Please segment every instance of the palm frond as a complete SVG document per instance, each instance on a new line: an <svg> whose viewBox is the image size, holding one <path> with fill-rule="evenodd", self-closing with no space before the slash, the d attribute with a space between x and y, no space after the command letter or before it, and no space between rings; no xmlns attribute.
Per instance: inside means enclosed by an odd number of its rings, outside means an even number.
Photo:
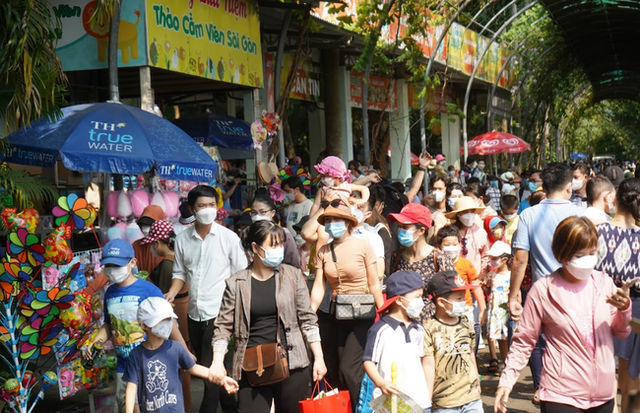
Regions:
<svg viewBox="0 0 640 413"><path fill-rule="evenodd" d="M55 185L51 180L41 177L34 176L23 170L13 170L6 168L0 170L0 192L3 192L12 197L14 206L19 210L32 207L37 203L52 203L59 195L58 191Z"/></svg>

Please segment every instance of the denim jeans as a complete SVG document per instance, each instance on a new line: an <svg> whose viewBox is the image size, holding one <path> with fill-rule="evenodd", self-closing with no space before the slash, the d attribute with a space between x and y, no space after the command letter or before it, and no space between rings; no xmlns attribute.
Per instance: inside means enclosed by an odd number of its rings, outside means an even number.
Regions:
<svg viewBox="0 0 640 413"><path fill-rule="evenodd" d="M433 409L433 413L484 413L482 401L483 400L479 399L468 403L462 406L453 408L449 408Z"/></svg>

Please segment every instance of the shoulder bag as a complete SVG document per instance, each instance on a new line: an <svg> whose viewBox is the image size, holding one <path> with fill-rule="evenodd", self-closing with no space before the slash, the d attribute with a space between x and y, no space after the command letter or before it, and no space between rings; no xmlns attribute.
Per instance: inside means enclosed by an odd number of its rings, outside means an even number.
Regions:
<svg viewBox="0 0 640 413"><path fill-rule="evenodd" d="M346 291L343 289L341 281L341 273L335 252L333 243L331 243L331 251L332 257L336 270L339 284L338 289L338 293L335 300L335 316L337 320L370 320L375 319L376 313L376 308L374 296L369 291L368 287L363 288L364 293L353 293L352 290Z"/></svg>
<svg viewBox="0 0 640 413"><path fill-rule="evenodd" d="M277 320L277 342L259 345L245 350L242 368L249 382L252 387L260 387L275 384L283 381L289 377L289 368L288 364L287 353L281 343L280 328L280 320L278 315Z"/></svg>

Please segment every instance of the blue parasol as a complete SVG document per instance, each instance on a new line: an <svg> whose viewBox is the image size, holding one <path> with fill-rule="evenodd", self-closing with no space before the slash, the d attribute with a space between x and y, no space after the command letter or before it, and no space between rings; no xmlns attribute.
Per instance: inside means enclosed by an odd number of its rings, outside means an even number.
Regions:
<svg viewBox="0 0 640 413"><path fill-rule="evenodd" d="M72 106L62 109L63 117L55 122L43 120L34 121L31 125L5 137L11 146L4 155L3 161L49 168L54 166L59 157L67 169L82 172L103 172L117 174L139 174L150 170L155 166L157 175L167 179L208 182L215 178L217 163L188 135L169 121L138 108L119 103L108 102Z"/></svg>

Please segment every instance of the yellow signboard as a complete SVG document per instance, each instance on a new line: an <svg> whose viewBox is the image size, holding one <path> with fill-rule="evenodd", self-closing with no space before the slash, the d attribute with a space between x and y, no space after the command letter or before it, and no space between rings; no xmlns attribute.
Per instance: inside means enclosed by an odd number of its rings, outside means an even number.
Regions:
<svg viewBox="0 0 640 413"><path fill-rule="evenodd" d="M149 64L159 68L230 83L254 87L262 87L263 82L262 57L260 42L260 29L257 0L147 0L147 37L149 57Z"/></svg>

